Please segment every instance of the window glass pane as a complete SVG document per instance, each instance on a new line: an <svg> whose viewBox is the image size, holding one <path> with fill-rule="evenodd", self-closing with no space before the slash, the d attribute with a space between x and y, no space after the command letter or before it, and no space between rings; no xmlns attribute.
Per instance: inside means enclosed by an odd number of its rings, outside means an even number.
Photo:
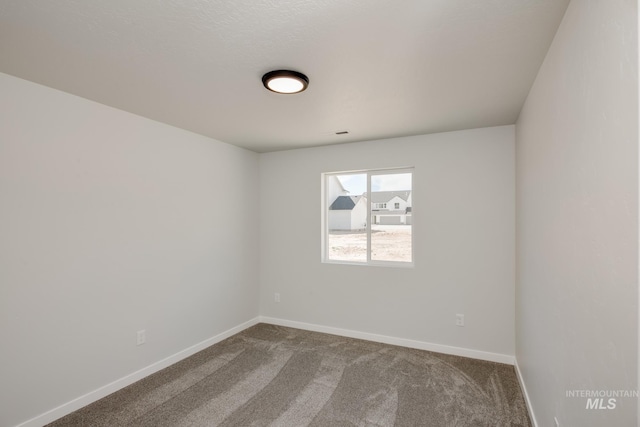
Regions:
<svg viewBox="0 0 640 427"><path fill-rule="evenodd" d="M327 222L327 256L329 260L357 262L367 262L367 199L363 196L366 191L367 179L367 174L347 174L343 175L328 175L326 184L328 213Z"/></svg>
<svg viewBox="0 0 640 427"><path fill-rule="evenodd" d="M412 262L412 173L397 173L395 174L377 174L371 176L371 211L370 215L371 231L371 260L378 261Z"/></svg>

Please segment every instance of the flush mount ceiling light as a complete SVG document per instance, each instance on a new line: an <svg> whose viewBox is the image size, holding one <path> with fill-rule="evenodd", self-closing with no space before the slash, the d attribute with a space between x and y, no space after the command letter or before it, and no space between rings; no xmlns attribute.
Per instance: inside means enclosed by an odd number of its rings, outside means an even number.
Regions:
<svg viewBox="0 0 640 427"><path fill-rule="evenodd" d="M292 94L304 91L308 86L309 81L306 75L295 71L287 70L276 70L266 73L262 78L263 85L269 90L277 93L286 94Z"/></svg>

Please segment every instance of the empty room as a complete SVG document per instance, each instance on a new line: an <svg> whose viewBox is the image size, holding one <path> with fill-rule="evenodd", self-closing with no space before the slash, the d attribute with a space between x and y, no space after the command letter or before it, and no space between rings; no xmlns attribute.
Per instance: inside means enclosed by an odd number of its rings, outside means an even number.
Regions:
<svg viewBox="0 0 640 427"><path fill-rule="evenodd" d="M632 427L639 423L639 171L638 0L353 0L281 0L88 1L0 0L0 426L441 426Z"/></svg>

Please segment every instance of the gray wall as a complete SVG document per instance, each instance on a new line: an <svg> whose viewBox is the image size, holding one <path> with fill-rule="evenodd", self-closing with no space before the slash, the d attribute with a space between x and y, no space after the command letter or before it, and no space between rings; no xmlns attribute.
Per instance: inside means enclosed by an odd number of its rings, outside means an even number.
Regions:
<svg viewBox="0 0 640 427"><path fill-rule="evenodd" d="M614 410L586 410L587 398L566 398L567 390L637 390L638 298L638 71L637 1L633 0L573 0L570 5L517 123L517 251L516 357L539 426L552 426L556 416L561 426L631 426L637 424L636 411L637 399L618 399Z"/></svg>
<svg viewBox="0 0 640 427"><path fill-rule="evenodd" d="M270 153L260 156L260 246L261 316L406 339L510 356L514 355L514 313L515 179L514 126L500 127ZM321 173L327 172L415 166L413 180L414 268L397 268L327 264L321 263ZM465 313L466 327L455 326L455 313ZM281 297L281 303L273 302L276 291ZM284 207L296 215L282 215Z"/></svg>
<svg viewBox="0 0 640 427"><path fill-rule="evenodd" d="M258 316L257 237L258 231L257 154L6 75L0 76L0 425L11 426L45 412ZM146 329L147 343L136 348L136 330Z"/></svg>

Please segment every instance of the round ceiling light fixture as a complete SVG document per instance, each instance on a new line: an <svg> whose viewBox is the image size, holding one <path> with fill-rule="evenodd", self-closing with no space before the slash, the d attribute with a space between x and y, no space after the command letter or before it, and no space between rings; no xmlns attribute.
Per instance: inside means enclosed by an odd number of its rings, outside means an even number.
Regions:
<svg viewBox="0 0 640 427"><path fill-rule="evenodd" d="M262 78L263 85L269 90L281 94L295 94L303 91L308 87L309 81L308 77L301 73L289 70L276 70L264 74Z"/></svg>

